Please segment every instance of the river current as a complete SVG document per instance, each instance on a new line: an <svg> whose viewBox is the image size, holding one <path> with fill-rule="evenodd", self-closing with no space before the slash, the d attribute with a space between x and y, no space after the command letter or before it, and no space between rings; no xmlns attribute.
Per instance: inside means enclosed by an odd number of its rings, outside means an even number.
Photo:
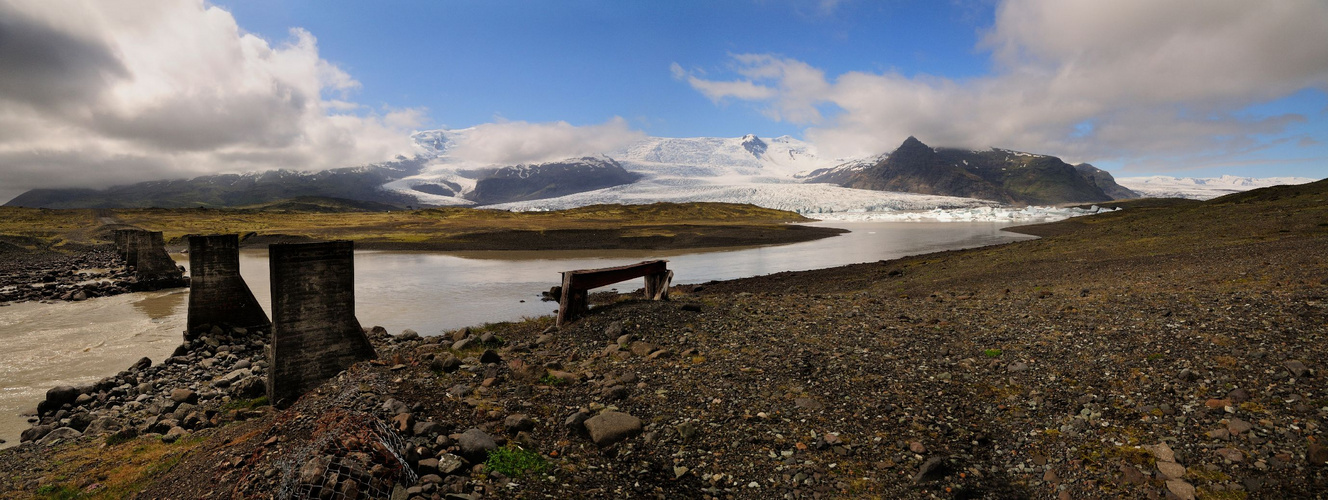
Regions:
<svg viewBox="0 0 1328 500"><path fill-rule="evenodd" d="M658 258L668 259L677 285L884 260L931 252L989 245L1032 238L1000 230L1011 224L999 222L822 222L814 224L847 229L851 232L817 241L775 246L717 250L645 251L547 251L415 252L358 251L355 255L356 315L364 327L381 325L394 335L408 328L427 336L466 326L553 314L557 305L540 301L540 292L560 283L560 271L611 266ZM0 447L17 445L19 433L29 425L19 414L34 408L51 386L86 384L117 373L144 355L159 363L181 342L188 300L187 288L107 297L78 302L11 304L0 308L0 438L8 441ZM262 250L243 250L240 259L241 273L265 310L270 307L267 254ZM643 287L643 280L639 279L608 286L624 292ZM188 256L175 256L185 266Z"/></svg>

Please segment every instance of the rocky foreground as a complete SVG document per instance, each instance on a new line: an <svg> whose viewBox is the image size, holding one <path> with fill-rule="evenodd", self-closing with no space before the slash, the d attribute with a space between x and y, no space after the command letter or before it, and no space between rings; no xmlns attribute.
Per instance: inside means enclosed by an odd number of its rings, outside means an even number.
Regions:
<svg viewBox="0 0 1328 500"><path fill-rule="evenodd" d="M1328 182L1262 190L1183 207L1135 209L1022 229L1045 236L1039 240L830 269L675 288L673 302L621 299L562 329L552 328L548 318L422 336L371 331L380 359L354 366L282 412L269 407L247 386L263 374L262 336L220 328L181 348L174 360L131 370L94 387L51 395L37 424L51 427L37 442L0 452L0 497L75 496L166 498L834 498L1321 498L1328 494L1328 385L1322 372L1328 351Z"/></svg>

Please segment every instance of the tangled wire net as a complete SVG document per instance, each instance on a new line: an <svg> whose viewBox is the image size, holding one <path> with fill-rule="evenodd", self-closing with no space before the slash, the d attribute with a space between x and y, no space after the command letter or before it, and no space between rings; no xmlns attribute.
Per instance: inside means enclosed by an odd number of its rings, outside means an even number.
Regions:
<svg viewBox="0 0 1328 500"><path fill-rule="evenodd" d="M370 414L334 409L318 417L309 444L287 455L278 463L283 475L275 497L285 499L344 499L389 498L395 485L410 486L419 479L400 453L406 448L404 440L380 420Z"/></svg>

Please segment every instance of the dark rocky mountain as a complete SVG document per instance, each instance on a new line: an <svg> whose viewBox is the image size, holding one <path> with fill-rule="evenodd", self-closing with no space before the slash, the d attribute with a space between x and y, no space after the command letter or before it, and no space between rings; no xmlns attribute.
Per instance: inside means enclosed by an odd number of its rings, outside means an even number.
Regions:
<svg viewBox="0 0 1328 500"><path fill-rule="evenodd" d="M1106 192L1134 195L1115 183L1110 174L1088 165L1081 169L1066 163L1055 157L997 149L976 151L948 148L935 149L910 136L898 149L871 165L847 164L810 176L807 182L829 182L853 188L979 198L1014 204L1048 204L1109 201L1118 197Z"/></svg>
<svg viewBox="0 0 1328 500"><path fill-rule="evenodd" d="M365 166L333 169L315 172L300 172L288 170L274 170L245 174L228 174L204 176L186 180L151 181L102 189L35 189L21 194L4 205L11 206L54 208L213 207L230 207L260 204L301 197L338 198L397 206L404 206L418 203L413 197L380 188L383 184L418 173L427 160L423 158L408 159L400 157L394 161Z"/></svg>
<svg viewBox="0 0 1328 500"><path fill-rule="evenodd" d="M549 198L631 183L639 179L640 175L626 171L618 162L608 158L583 157L583 158L538 164L525 164L500 168L477 181L475 189L468 195L468 199L482 205Z"/></svg>
<svg viewBox="0 0 1328 500"><path fill-rule="evenodd" d="M1116 183L1114 177L1108 172L1087 163L1075 164L1075 168L1083 175L1104 191L1103 192L1114 199L1126 199L1141 198L1140 194L1135 192Z"/></svg>
<svg viewBox="0 0 1328 500"><path fill-rule="evenodd" d="M748 134L742 138L741 144L743 148L754 156L759 158L762 155L768 150L769 145L753 134Z"/></svg>

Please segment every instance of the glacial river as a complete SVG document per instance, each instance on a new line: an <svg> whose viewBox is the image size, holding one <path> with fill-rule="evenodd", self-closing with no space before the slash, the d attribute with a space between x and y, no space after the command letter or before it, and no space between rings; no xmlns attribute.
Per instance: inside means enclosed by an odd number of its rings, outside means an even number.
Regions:
<svg viewBox="0 0 1328 500"><path fill-rule="evenodd" d="M356 251L356 315L364 327L381 325L394 335L408 328L427 336L471 325L552 314L558 306L540 300L539 294L560 282L559 271L610 266L657 258L668 259L677 285L868 262L938 251L988 245L1032 238L1000 230L1012 224L997 222L822 222L814 224L849 229L850 233L811 242L766 247L692 251L563 251L415 252ZM19 414L33 409L52 385L81 385L117 373L144 355L159 363L180 343L186 317L188 290L181 289L97 298L81 302L21 303L0 307L0 438L8 441L0 447L16 445L20 432L29 425ZM241 251L241 273L265 309L270 305L267 254L261 250ZM641 278L608 287L627 292L644 286ZM188 256L174 256L186 266Z"/></svg>

